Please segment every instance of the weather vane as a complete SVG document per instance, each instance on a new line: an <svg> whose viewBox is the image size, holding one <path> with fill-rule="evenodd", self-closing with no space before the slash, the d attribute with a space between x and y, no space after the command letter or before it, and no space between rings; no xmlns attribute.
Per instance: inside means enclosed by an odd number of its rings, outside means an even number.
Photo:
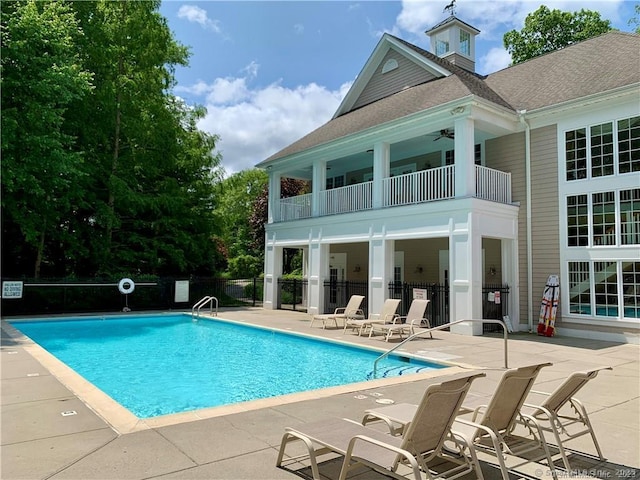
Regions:
<svg viewBox="0 0 640 480"><path fill-rule="evenodd" d="M456 0L451 0L451 1L443 10L443 12L446 12L448 10L450 11L451 15L455 15L455 4Z"/></svg>

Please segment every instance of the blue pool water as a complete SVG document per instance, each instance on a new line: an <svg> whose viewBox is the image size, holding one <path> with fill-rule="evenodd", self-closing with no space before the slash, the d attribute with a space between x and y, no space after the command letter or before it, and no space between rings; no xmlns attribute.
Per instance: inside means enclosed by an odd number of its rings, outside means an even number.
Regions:
<svg viewBox="0 0 640 480"><path fill-rule="evenodd" d="M46 321L14 322L14 326L140 418L146 418L297 392L363 381L373 378L373 363L379 354L368 350L257 328L213 320L192 321L190 316L179 315L153 315ZM436 364L390 356L378 365L377 377L403 375L444 367Z"/></svg>

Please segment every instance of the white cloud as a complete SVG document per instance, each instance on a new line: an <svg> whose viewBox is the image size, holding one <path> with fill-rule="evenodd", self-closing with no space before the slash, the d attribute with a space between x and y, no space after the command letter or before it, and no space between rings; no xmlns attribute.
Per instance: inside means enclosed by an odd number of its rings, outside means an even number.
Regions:
<svg viewBox="0 0 640 480"><path fill-rule="evenodd" d="M185 19L190 22L199 24L204 28L211 30L217 33L222 33L219 25L219 21L210 19L206 11L199 7L191 5L182 5L178 12L178 18Z"/></svg>
<svg viewBox="0 0 640 480"><path fill-rule="evenodd" d="M486 55L481 57L478 62L476 70L481 73L493 73L508 67L511 63L511 57L505 48L491 48Z"/></svg>
<svg viewBox="0 0 640 480"><path fill-rule="evenodd" d="M199 129L219 135L218 149L223 155L223 165L228 175L249 168L325 123L331 118L350 87L351 83L342 85L338 90L332 91L315 83L289 88L283 86L278 82L262 87L251 88L251 81L257 73L257 64L253 63L243 70L245 77L218 78L205 86L200 82L189 88L189 92L205 96L204 103L207 109L207 114L199 123Z"/></svg>

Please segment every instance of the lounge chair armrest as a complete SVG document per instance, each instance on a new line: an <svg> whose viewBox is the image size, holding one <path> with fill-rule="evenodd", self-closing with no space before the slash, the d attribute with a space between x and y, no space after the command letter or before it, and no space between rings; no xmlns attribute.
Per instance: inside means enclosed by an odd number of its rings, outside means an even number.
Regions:
<svg viewBox="0 0 640 480"><path fill-rule="evenodd" d="M535 390L530 390L530 393L532 393L540 395L550 396L551 394L552 393L546 392Z"/></svg>
<svg viewBox="0 0 640 480"><path fill-rule="evenodd" d="M348 466L353 455L354 448L359 441L364 442L392 451L401 456L409 463L413 471L415 478L420 478L420 467L414 456L409 452L398 447L385 443L364 435L356 435L350 440L343 464L343 473L346 466ZM374 463L376 463L374 459L364 459ZM345 478L341 473L341 478Z"/></svg>
<svg viewBox="0 0 640 480"><path fill-rule="evenodd" d="M334 310L334 314L341 314L345 312L346 308L344 307L339 307Z"/></svg>
<svg viewBox="0 0 640 480"><path fill-rule="evenodd" d="M459 418L454 419L454 424L458 423L472 427L479 431L482 431L483 433L488 435L491 440L496 451L500 451L500 442L497 436L493 430L485 426L475 422ZM468 443L473 444L473 438L471 439L466 438ZM459 432L455 432L460 436L464 437L464 435ZM452 425L452 431L454 428ZM473 436L477 436L477 433Z"/></svg>

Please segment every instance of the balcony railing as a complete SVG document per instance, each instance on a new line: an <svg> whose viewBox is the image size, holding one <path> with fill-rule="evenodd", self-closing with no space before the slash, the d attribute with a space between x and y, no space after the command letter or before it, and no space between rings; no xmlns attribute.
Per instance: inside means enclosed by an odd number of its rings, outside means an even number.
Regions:
<svg viewBox="0 0 640 480"><path fill-rule="evenodd" d="M305 194L297 196L280 199L279 218L275 221L283 221L283 222L312 217L312 194Z"/></svg>
<svg viewBox="0 0 640 480"><path fill-rule="evenodd" d="M317 214L315 214L312 202L312 193L278 200L280 205L276 209L276 222L284 222L317 216L323 216L355 212L373 209L373 181L320 191L318 197ZM455 169L453 165L436 168L383 179L381 204L383 208L445 200L455 198ZM511 174L486 167L477 165L475 169L476 175L476 198L507 204L511 204Z"/></svg>
<svg viewBox="0 0 640 480"><path fill-rule="evenodd" d="M511 173L504 172L479 165L476 165L476 198L479 198L496 202L510 204L511 202Z"/></svg>
<svg viewBox="0 0 640 480"><path fill-rule="evenodd" d="M383 206L386 207L420 203L451 198L455 196L454 173L454 165L441 167L402 175L383 179Z"/></svg>
<svg viewBox="0 0 640 480"><path fill-rule="evenodd" d="M320 196L319 215L321 216L345 213L353 212L372 209L373 189L372 191L373 181L327 190L320 192Z"/></svg>

